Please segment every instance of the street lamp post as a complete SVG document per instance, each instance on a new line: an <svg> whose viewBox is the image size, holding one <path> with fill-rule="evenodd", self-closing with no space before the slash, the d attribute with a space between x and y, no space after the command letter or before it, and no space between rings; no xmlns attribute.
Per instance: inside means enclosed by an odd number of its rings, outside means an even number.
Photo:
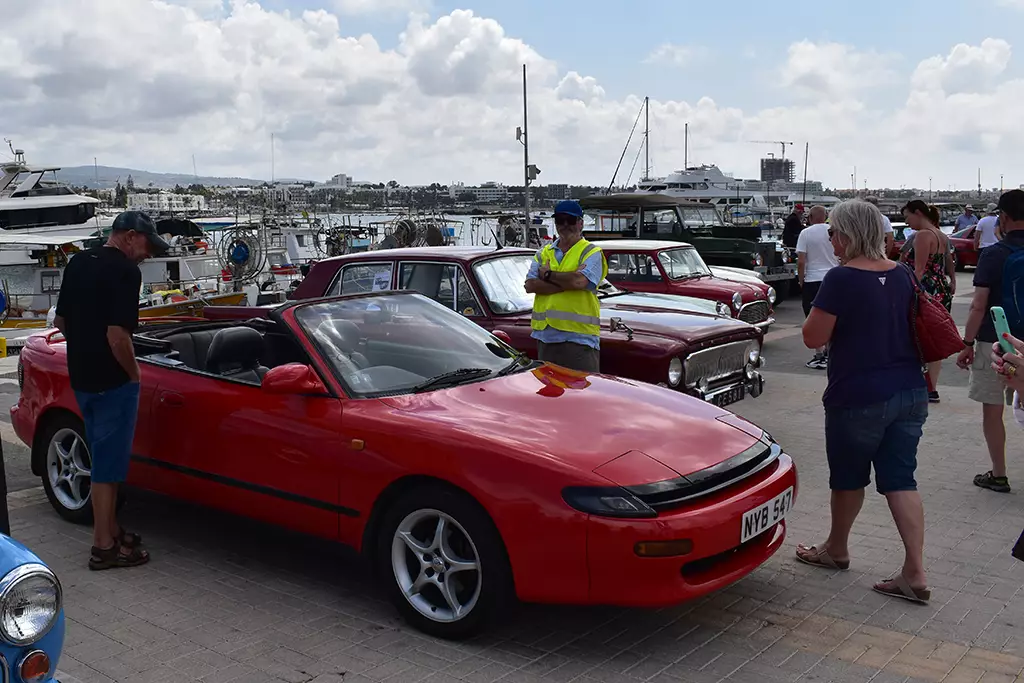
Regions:
<svg viewBox="0 0 1024 683"><path fill-rule="evenodd" d="M930 175L929 180L929 201L933 200L932 199L932 178Z"/></svg>
<svg viewBox="0 0 1024 683"><path fill-rule="evenodd" d="M523 68L523 124L521 128L517 127L516 134L517 140L524 146L524 221L526 226L530 226L530 194L529 189L532 182L541 171L529 162L528 132L527 81L527 67L524 63Z"/></svg>

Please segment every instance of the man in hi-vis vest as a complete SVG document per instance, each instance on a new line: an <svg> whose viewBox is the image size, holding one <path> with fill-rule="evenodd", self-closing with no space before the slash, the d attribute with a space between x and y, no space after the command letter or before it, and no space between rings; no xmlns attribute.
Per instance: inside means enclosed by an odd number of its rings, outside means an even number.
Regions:
<svg viewBox="0 0 1024 683"><path fill-rule="evenodd" d="M535 294L532 322L532 336L538 342L538 358L570 369L586 372L599 372L600 324L600 304L595 291L607 274L607 264L601 249L582 238L583 212L579 203L573 200L564 200L555 205L554 219L559 239L538 251L529 270L525 284L526 291Z"/></svg>

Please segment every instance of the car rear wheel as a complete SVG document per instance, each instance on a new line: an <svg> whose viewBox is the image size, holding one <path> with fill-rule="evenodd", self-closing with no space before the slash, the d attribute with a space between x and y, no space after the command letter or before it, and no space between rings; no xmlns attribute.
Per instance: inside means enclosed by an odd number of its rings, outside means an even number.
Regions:
<svg viewBox="0 0 1024 683"><path fill-rule="evenodd" d="M386 514L381 525L377 543L378 566L390 598L404 618L417 629L439 638L458 639L478 634L499 608L508 602L512 592L511 572L503 543L486 513L473 501L463 494L443 487L428 487L403 496Z"/></svg>
<svg viewBox="0 0 1024 683"><path fill-rule="evenodd" d="M45 449L43 453L43 472L42 479L45 492L49 501L58 514L65 519L74 523L87 524L92 522L91 491L91 457L85 437L84 425L76 417L62 416L50 422L39 442L41 448Z"/></svg>

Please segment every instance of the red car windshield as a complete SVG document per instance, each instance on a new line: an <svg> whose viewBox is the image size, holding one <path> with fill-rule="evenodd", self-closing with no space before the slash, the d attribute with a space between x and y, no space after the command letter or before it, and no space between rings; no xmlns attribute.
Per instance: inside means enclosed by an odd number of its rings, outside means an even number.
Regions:
<svg viewBox="0 0 1024 683"><path fill-rule="evenodd" d="M438 303L419 294L369 296L320 302L302 306L296 310L296 320L318 349L352 397L369 397L409 393L483 379L515 367L519 354L478 325Z"/></svg>
<svg viewBox="0 0 1024 683"><path fill-rule="evenodd" d="M680 248L665 250L658 252L658 258L667 275L671 279L681 279L711 275L711 272L695 248Z"/></svg>

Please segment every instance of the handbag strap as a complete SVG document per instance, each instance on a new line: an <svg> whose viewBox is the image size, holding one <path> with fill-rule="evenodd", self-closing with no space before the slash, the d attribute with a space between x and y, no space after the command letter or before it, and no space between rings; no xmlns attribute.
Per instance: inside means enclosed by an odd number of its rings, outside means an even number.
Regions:
<svg viewBox="0 0 1024 683"><path fill-rule="evenodd" d="M900 262L900 264L910 276L914 292L911 302L910 309L910 331L914 345L917 350L919 359L924 367L924 354L917 327L917 321L920 305L920 298L923 292L923 289L914 269L910 268L908 264Z"/></svg>

